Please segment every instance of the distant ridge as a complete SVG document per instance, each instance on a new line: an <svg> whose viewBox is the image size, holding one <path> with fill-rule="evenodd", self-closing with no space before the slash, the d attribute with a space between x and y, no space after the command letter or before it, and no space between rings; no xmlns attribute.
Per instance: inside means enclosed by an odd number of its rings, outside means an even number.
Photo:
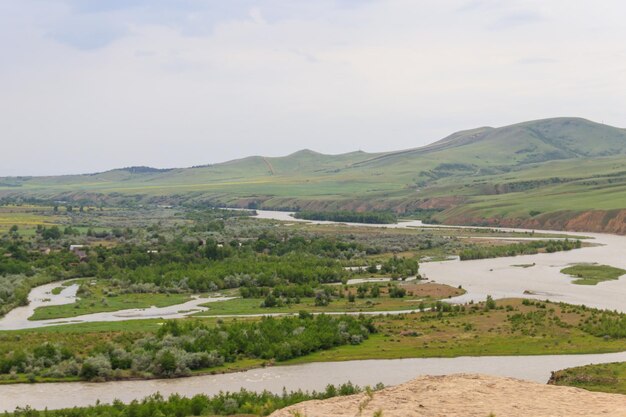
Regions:
<svg viewBox="0 0 626 417"><path fill-rule="evenodd" d="M401 213L428 211L432 216L428 220L458 224L494 225L626 233L626 130L580 118L561 117L529 121L501 127L481 127L457 132L426 146L390 152L370 153L359 151L329 156L306 148L282 157L252 156L220 163L184 168L158 168L134 166L94 174L39 177L16 177L0 178L0 202L57 200L106 203L113 205L133 205L165 202L169 205L192 204L298 210L391 210Z"/></svg>
<svg viewBox="0 0 626 417"><path fill-rule="evenodd" d="M121 171L125 171L133 174L154 173L159 173L168 172L173 170L173 168L156 168L145 166L133 166L131 167L127 167L119 169Z"/></svg>

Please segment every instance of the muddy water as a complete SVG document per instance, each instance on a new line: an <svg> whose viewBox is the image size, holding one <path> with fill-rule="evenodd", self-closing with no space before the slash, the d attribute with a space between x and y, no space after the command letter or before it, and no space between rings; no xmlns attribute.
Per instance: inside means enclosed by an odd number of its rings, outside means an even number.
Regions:
<svg viewBox="0 0 626 417"><path fill-rule="evenodd" d="M351 226L368 227L379 227L396 228L419 227L423 226L422 221L418 220L407 221L394 224L369 224L345 222L323 221L319 221L299 219L292 217L294 212L262 210L256 210L257 214L255 217L261 219L267 219L291 222L299 222L320 225L339 224Z"/></svg>
<svg viewBox="0 0 626 417"><path fill-rule="evenodd" d="M33 313L36 308L47 306L61 305L74 303L76 299L76 294L79 287L77 284L65 286L59 294L52 294L52 290L58 287L62 287L67 281L62 282L56 282L33 288L28 295L29 304L26 306L19 307L12 310L6 315L0 319L0 330L10 330L23 328L20 324L28 324L28 319Z"/></svg>
<svg viewBox="0 0 626 417"><path fill-rule="evenodd" d="M29 405L37 409L53 409L94 404L98 400L106 403L118 399L126 402L159 392L166 396L176 392L187 396L203 393L211 395L223 391L237 391L242 388L258 391L268 390L279 394L285 386L288 390L323 390L327 384L339 384L349 381L362 386L375 384L379 382L389 385L402 383L421 375L442 375L456 373L479 373L512 377L546 383L552 370L594 363L626 361L626 352L612 354L505 357L470 357L353 361L334 363L317 363L302 365L273 367L231 374L211 375L169 380L131 381L100 383L57 383L8 385L0 386L0 410L12 410Z"/></svg>
<svg viewBox="0 0 626 417"><path fill-rule="evenodd" d="M606 281L594 286L572 284L573 279L566 275L561 274L560 270L573 263L599 263L626 269L626 237L616 235L566 232L570 235L591 237L584 242L594 243L592 246L565 252L468 261L452 260L440 262L425 262L420 264L420 273L435 282L456 286L460 285L468 292L452 301L461 303L484 300L488 294L496 298L519 297L545 299L626 312L626 277L613 281ZM292 221L297 221L288 212L258 211L258 218ZM392 225L366 225L372 227L405 228L422 226L420 221L404 222ZM542 233L564 234L562 231L536 231ZM528 231L526 230L504 228L499 230L510 231ZM308 222L312 224L330 224L334 222ZM536 264L526 269L519 265Z"/></svg>
<svg viewBox="0 0 626 417"><path fill-rule="evenodd" d="M610 235L586 234L594 238L593 242L601 245L564 252L470 261L453 261L421 263L420 272L428 278L437 282L456 286L461 285L467 292L464 296L456 298L455 302L465 302L471 300L482 300L490 293L494 298L519 297L537 298L626 312L626 276L622 277L618 280L602 282L594 286L572 284L572 278L559 272L564 268L572 264L593 262L626 269L626 237ZM535 265L525 268L519 265Z"/></svg>
<svg viewBox="0 0 626 417"><path fill-rule="evenodd" d="M89 314L70 318L42 320L28 320L37 308L41 307L74 303L79 285L74 284L64 288L60 294L54 295L51 291L55 288L60 286L64 283L62 281L33 288L29 294L29 305L12 310L5 316L0 319L0 330L13 330L28 329L73 323L86 323L110 321L121 321L154 318L181 318L195 312L209 310L201 304L232 299L234 297L206 297L194 296L192 300L185 303L164 307L154 307L139 309L133 309Z"/></svg>
<svg viewBox="0 0 626 417"><path fill-rule="evenodd" d="M289 389L320 390L330 383L337 384L349 381L361 385L371 385L381 382L388 385L401 383L423 374L439 375L463 372L472 372L513 377L546 383L552 370L594 363L626 361L626 352L612 354L503 357L473 357L354 361L335 363L319 363L268 368L239 373L170 380L128 381L97 384L91 383L60 383L0 386L0 410L12 410L19 406L30 405L35 408L56 408L91 405L97 401L110 402L115 399L130 401L158 392L166 396L173 393L192 395L200 393L214 394L220 391L236 391L241 388L279 392L285 387ZM595 262L626 268L626 237L598 234L584 234L593 237L593 243L603 245L565 252L462 262L458 260L422 263L420 269L431 280L456 286L461 285L469 292L455 301L481 300L489 293L496 298L530 296L524 292L532 292L539 298L626 311L626 278L593 286L572 285L571 279L558 272L570 263ZM49 303L73 302L76 289L71 287L55 297L47 293L58 283L31 293L33 305L12 311L9 321L24 323L38 302ZM259 211L259 217L293 222L298 221L284 212ZM89 321L128 319L129 312L116 312ZM419 227L422 222L408 222L395 225L367 225L371 227ZM173 314L181 314L182 306L172 306ZM531 268L522 268L516 265L535 263ZM327 225L334 222L308 222ZM6 317L0 324L6 326Z"/></svg>

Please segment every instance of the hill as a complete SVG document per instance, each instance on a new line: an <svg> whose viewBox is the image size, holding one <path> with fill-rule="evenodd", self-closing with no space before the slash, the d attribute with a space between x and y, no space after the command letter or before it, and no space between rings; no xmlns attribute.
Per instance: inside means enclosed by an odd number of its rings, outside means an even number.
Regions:
<svg viewBox="0 0 626 417"><path fill-rule="evenodd" d="M459 132L426 146L407 150L372 154L359 151L340 155L325 155L307 149L284 157L254 156L218 164L187 168L165 169L134 167L87 175L0 178L0 198L6 201L18 199L66 200L84 204L95 203L136 205L149 203L225 205L229 206L321 210L337 209L360 210L390 209L400 213L410 213L426 209L440 210L435 219L442 222L485 225L501 225L537 228L545 227L574 230L626 232L626 130L577 118L555 118L526 122L498 128L485 127Z"/></svg>
<svg viewBox="0 0 626 417"><path fill-rule="evenodd" d="M626 396L616 394L596 393L575 388L554 386L512 379L479 375L460 374L447 376L431 376L421 377L407 383L375 392L301 403L273 413L270 417L291 417L297 415L311 417L342 417L365 416L406 417L437 417L441 416L480 417L495 416L517 417L536 416L565 417L622 416L626 415Z"/></svg>

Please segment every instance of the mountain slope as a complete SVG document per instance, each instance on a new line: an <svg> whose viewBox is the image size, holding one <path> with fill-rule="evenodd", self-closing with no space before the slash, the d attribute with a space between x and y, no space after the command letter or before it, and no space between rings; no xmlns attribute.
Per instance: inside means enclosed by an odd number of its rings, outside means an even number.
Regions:
<svg viewBox="0 0 626 417"><path fill-rule="evenodd" d="M458 132L427 146L407 150L374 154L359 151L340 155L325 155L309 150L303 150L284 157L255 156L206 166L160 170L143 167L134 167L93 174L51 177L0 178L0 199L7 201L23 198L46 200L68 200L86 203L95 201L113 204L135 204L143 202L196 203L273 208L343 209L360 210L391 209L401 213L418 209L435 208L443 210L437 217L438 221L471 224L505 224L514 226L576 228L587 230L626 232L621 226L621 210L626 208L626 130L576 118L555 118L525 122L499 128L485 127ZM584 219L602 219L580 221L580 216L592 212Z"/></svg>
<svg viewBox="0 0 626 417"><path fill-rule="evenodd" d="M578 118L555 118L526 122L498 128L485 127L456 133L425 147L385 154L371 159L360 164L379 166L383 164L393 165L399 162L419 158L431 158L445 155L446 162L457 162L475 164L479 166L492 165L512 166L554 160L622 155L626 154L626 130L605 125Z"/></svg>

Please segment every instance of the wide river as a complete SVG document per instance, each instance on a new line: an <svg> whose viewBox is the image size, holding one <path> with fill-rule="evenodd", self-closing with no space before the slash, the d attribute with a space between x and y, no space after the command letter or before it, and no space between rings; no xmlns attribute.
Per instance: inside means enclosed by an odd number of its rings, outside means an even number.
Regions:
<svg viewBox="0 0 626 417"><path fill-rule="evenodd" d="M241 388L279 392L285 387L291 390L322 390L328 383L339 384L349 381L361 385L373 385L379 382L389 385L401 383L424 374L440 375L463 372L474 372L546 382L552 370L594 363L626 361L626 352L609 354L502 357L474 357L355 361L272 367L231 374L211 375L169 380L129 381L102 383L63 383L0 385L0 411L11 410L28 405L37 409L47 408L52 409L94 404L97 400L109 402L115 399L130 401L159 392L164 395L175 393L190 395L201 393L212 394L222 391L236 391ZM529 292L538 298L612 309L626 312L626 278L601 283L595 286L573 285L571 279L560 273L560 269L572 263L596 262L626 269L626 237L602 234L568 234L591 237L592 246L568 252L468 261L427 262L420 265L420 272L431 280L456 286L461 285L468 293L452 301L459 302L484 299L488 293L496 298L511 297L532 297ZM0 329L21 328L34 326L27 320L35 306L73 302L77 287L70 286L56 297L51 297L50 291L55 284L34 289L30 297L34 305L15 310L0 322ZM75 318L76 321L100 321L167 316L178 317L185 308L198 308L199 301L194 300L185 305L173 306L165 310L145 310L111 313L101 316ZM298 221L285 212L258 211L258 217L293 222ZM370 227L402 228L422 226L421 222L415 221L389 225L366 225ZM535 264L527 269L516 266L523 264ZM333 222L309 222L315 224L327 224Z"/></svg>

